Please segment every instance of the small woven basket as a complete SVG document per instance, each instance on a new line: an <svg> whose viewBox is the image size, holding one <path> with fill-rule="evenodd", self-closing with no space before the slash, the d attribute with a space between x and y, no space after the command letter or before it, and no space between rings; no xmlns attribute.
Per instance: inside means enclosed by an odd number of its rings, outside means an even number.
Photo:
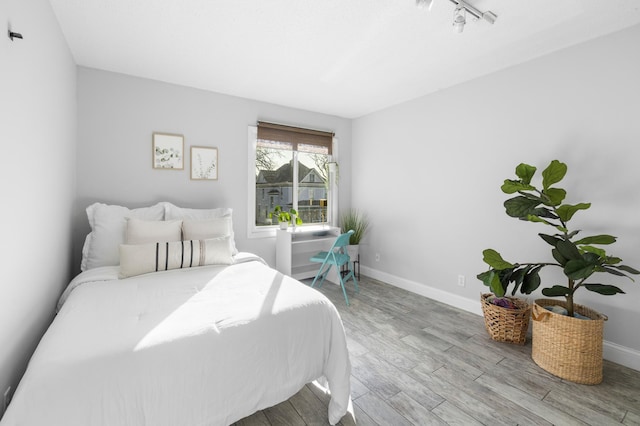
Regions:
<svg viewBox="0 0 640 426"><path fill-rule="evenodd" d="M491 293L481 294L481 303L484 316L486 330L492 339L501 342L505 342L524 345L526 341L526 334L528 330L531 310L531 306L526 301L516 298L508 298L518 309L510 309L501 307L488 302L487 299Z"/></svg>
<svg viewBox="0 0 640 426"><path fill-rule="evenodd" d="M532 336L532 358L537 365L554 375L567 380L582 384L599 384L603 378L602 368L603 364L603 325L607 317L585 306L574 304L574 311L590 319L590 320L575 318L547 311L544 306L558 305L566 308L566 302L552 299L538 299L534 302L532 314L533 321Z"/></svg>

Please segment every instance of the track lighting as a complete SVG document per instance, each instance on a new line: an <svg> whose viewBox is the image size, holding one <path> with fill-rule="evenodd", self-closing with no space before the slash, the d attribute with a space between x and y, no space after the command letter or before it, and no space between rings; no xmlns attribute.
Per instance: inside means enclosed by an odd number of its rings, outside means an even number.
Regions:
<svg viewBox="0 0 640 426"><path fill-rule="evenodd" d="M469 13L472 17L474 21L481 19L493 25L497 19L497 15L490 11L482 12L470 4L465 0L448 0L455 5L452 25L455 32L459 33L463 32L464 27L466 23L466 14ZM434 0L416 0L416 5L418 8L431 10Z"/></svg>
<svg viewBox="0 0 640 426"><path fill-rule="evenodd" d="M452 23L454 31L455 32L459 33L463 32L464 27L466 23L466 12L464 7L462 3L459 3L456 7L454 11L453 23Z"/></svg>

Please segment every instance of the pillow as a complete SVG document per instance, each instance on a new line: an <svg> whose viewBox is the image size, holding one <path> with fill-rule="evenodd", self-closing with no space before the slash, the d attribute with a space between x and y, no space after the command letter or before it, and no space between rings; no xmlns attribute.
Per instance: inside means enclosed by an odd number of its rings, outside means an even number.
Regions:
<svg viewBox="0 0 640 426"><path fill-rule="evenodd" d="M87 269L87 264L89 253L89 248L91 244L92 237L92 233L90 231L85 238L85 241L83 245L82 252L82 256L80 268L82 272L86 271Z"/></svg>
<svg viewBox="0 0 640 426"><path fill-rule="evenodd" d="M230 208L197 209L187 208L182 208L174 205L168 202L164 202L165 218L166 220L187 219L199 220L217 218L228 216L232 216L232 209Z"/></svg>
<svg viewBox="0 0 640 426"><path fill-rule="evenodd" d="M233 230L232 229L231 216L201 220L194 220L186 219L182 221L183 240L196 240L214 238L227 236L231 236Z"/></svg>
<svg viewBox="0 0 640 426"><path fill-rule="evenodd" d="M146 220L164 220L164 203L159 203L150 207L131 209L116 205L108 205L100 203L95 203L86 208L87 215L92 232L87 251L86 269L92 269L97 267L119 265L119 245L125 243L126 218L133 217Z"/></svg>
<svg viewBox="0 0 640 426"><path fill-rule="evenodd" d="M148 221L135 218L128 218L127 221L125 241L128 244L138 244L173 241L182 241L182 220L160 221Z"/></svg>
<svg viewBox="0 0 640 426"><path fill-rule="evenodd" d="M196 220L204 220L225 217L229 217L229 221L230 232L232 251L234 255L238 253L235 243L235 240L232 223L232 208L226 208L200 209L186 208L182 208L174 205L168 202L164 202L165 214L165 220L187 219Z"/></svg>
<svg viewBox="0 0 640 426"><path fill-rule="evenodd" d="M119 278L125 278L147 273L167 270L209 265L229 265L234 263L230 241L230 236L203 240L179 241L132 245L124 244L120 245L120 267Z"/></svg>

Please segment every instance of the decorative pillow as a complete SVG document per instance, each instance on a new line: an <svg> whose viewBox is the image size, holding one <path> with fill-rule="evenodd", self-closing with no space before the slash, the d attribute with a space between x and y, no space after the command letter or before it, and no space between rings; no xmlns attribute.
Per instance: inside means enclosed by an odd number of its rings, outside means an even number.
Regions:
<svg viewBox="0 0 640 426"><path fill-rule="evenodd" d="M196 240L231 236L232 232L232 224L230 216L217 218L200 220L183 219L182 223L183 239L186 240Z"/></svg>
<svg viewBox="0 0 640 426"><path fill-rule="evenodd" d="M164 202L165 214L165 220L187 219L194 220L203 220L214 219L224 217L229 217L229 224L231 240L232 251L234 255L238 253L235 243L235 240L232 223L232 214L233 210L230 208L196 209L192 208L182 208L174 205L168 202ZM183 236L184 240L188 238Z"/></svg>
<svg viewBox="0 0 640 426"><path fill-rule="evenodd" d="M182 220L158 221L148 221L135 218L128 218L127 223L125 240L126 244L140 244L173 241L182 241Z"/></svg>
<svg viewBox="0 0 640 426"><path fill-rule="evenodd" d="M125 278L142 274L153 272L209 265L227 265L234 264L229 236L225 237L202 240L195 240L151 243L134 245L124 244L120 245L120 267L119 278Z"/></svg>
<svg viewBox="0 0 640 426"><path fill-rule="evenodd" d="M126 218L133 217L146 220L164 220L164 203L159 203L150 207L131 209L116 205L108 205L100 203L95 203L86 208L87 215L92 232L88 247L85 265L87 270L102 266L119 265L119 246L125 242Z"/></svg>

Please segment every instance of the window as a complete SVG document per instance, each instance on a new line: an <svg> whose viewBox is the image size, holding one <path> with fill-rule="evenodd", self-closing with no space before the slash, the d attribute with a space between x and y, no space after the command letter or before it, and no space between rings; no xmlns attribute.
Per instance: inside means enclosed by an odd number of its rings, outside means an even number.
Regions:
<svg viewBox="0 0 640 426"><path fill-rule="evenodd" d="M327 224L332 222L335 195L336 191L334 168L329 166L335 161L334 149L335 139L331 133L260 122L257 127L250 126L249 131L249 236L261 236L273 235L277 224L268 216L278 204L285 210L295 209L303 221L304 225Z"/></svg>

